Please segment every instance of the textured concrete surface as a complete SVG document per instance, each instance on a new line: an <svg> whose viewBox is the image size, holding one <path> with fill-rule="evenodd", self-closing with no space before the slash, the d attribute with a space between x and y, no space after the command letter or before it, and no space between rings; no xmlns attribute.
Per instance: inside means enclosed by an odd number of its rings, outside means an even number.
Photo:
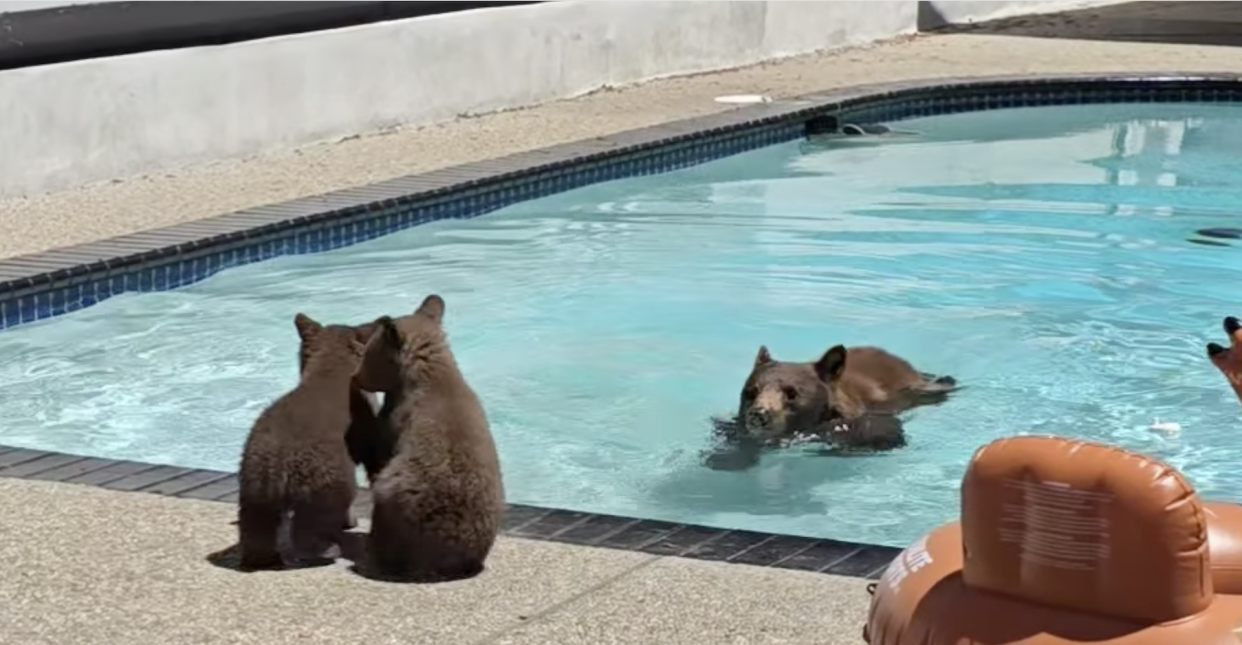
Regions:
<svg viewBox="0 0 1242 645"><path fill-rule="evenodd" d="M207 556L235 542L234 506L54 483L0 479L0 563L0 642L27 645L147 645L234 644L279 645L286 643L439 645L505 643L598 645L602 643L784 643L841 645L858 643L867 599L863 581L726 564L680 561L640 554L513 539L502 540L481 578L431 587L370 582L350 573L344 563L318 569L244 574L208 563Z"/></svg>
<svg viewBox="0 0 1242 645"><path fill-rule="evenodd" d="M399 176L726 109L711 99L725 94L764 93L782 98L834 87L891 80L1019 73L1138 71L1236 71L1238 52L1229 47L1027 38L1018 26L1005 35L973 34L930 36L714 74L668 80L523 110L465 119L436 126L361 137L253 159L224 161L165 175L129 179L56 194L0 202L0 257L21 254L187 221L235 210L367 183ZM1039 33L1047 33L1047 18L1038 23Z"/></svg>
<svg viewBox="0 0 1242 645"><path fill-rule="evenodd" d="M866 616L867 598L864 581L822 575L661 557L560 610L500 635L494 642L505 645L545 645L550 644L649 645L653 643L758 645L767 643L852 645L862 643L861 632Z"/></svg>

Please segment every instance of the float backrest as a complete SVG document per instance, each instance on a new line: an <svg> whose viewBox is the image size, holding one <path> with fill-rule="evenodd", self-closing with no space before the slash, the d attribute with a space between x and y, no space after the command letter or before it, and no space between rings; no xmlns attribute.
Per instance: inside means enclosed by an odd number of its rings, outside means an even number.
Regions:
<svg viewBox="0 0 1242 645"><path fill-rule="evenodd" d="M1052 437L1027 436L999 440L979 449L972 458L962 484L963 577L966 585L1038 603L1145 623L1161 623L1193 615L1207 608L1213 597L1205 512L1193 488L1177 471L1156 459L1110 446Z"/></svg>

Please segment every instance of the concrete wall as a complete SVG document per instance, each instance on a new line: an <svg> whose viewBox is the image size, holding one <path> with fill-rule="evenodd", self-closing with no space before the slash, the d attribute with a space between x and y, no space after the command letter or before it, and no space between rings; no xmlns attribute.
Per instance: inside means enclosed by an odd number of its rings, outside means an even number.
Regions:
<svg viewBox="0 0 1242 645"><path fill-rule="evenodd" d="M46 9L91 3L90 0L75 1L63 0L59 1L35 0L26 1L22 0L7 0L0 4L0 13L7 13Z"/></svg>
<svg viewBox="0 0 1242 645"><path fill-rule="evenodd" d="M433 123L468 114L530 105L580 94L607 85L635 83L659 77L742 66L774 58L869 42L915 31L920 6L912 1L807 2L629 1L579 0L455 13L206 48L179 49L11 70L0 74L0 198L60 190L78 185L311 143L401 125ZM941 5L1042 5L1066 3L964 2Z"/></svg>

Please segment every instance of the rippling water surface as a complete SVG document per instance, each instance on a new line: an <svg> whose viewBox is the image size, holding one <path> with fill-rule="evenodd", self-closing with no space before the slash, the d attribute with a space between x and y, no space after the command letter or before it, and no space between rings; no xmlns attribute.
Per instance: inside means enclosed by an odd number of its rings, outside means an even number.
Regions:
<svg viewBox="0 0 1242 645"><path fill-rule="evenodd" d="M1112 442L1156 454L1184 470L1206 495L1234 497L1242 490L1242 409L1202 354L1224 314L1242 314L1242 249L1188 243L1195 229L1242 225L1242 106L1144 105L1019 109L913 120L900 124L923 135L908 141L791 143L660 176L613 182L519 205L479 219L427 225L338 251L244 266L175 292L122 296L65 317L0 333L0 444L189 466L233 469L249 425L262 407L296 382L294 314L301 311L328 322L356 322L410 310L430 291L448 301L447 325L463 368L485 402L499 442L512 502L898 545L955 516L960 475L972 450L993 438L1022 433L1057 433ZM759 344L766 342L778 358L806 360L835 343L886 345L927 371L952 374L968 387L951 403L909 415L910 447L882 457L829 458L793 451L769 456L751 473L713 473L697 465L710 414L729 411ZM1156 419L1180 423L1182 433L1170 437L1146 429Z"/></svg>

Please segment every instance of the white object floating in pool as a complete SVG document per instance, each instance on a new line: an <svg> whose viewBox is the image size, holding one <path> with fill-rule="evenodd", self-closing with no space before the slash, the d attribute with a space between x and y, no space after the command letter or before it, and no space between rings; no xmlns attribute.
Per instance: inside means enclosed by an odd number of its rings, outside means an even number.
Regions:
<svg viewBox="0 0 1242 645"><path fill-rule="evenodd" d="M1173 434L1178 433L1182 430L1180 424L1173 422L1163 422L1157 419L1149 426L1149 430L1150 430L1167 434Z"/></svg>
<svg viewBox="0 0 1242 645"><path fill-rule="evenodd" d="M764 95L752 94L750 95L733 95L721 96L714 98L715 102L733 104L748 104L767 103L772 101L771 97Z"/></svg>

